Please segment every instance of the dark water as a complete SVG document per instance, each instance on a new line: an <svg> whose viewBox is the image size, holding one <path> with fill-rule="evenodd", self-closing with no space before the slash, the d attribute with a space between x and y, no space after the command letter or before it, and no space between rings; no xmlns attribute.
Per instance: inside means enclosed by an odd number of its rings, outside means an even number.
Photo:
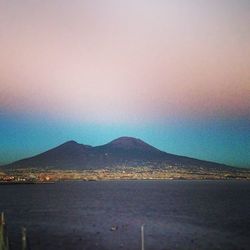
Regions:
<svg viewBox="0 0 250 250"><path fill-rule="evenodd" d="M16 185L0 186L0 210L5 211L9 234L13 249L18 249L20 237L20 229L23 225L27 228L30 244L33 249L136 249L140 249L140 226L145 223L145 249L250 249L250 182L243 181L111 181L104 182L67 182L48 185ZM116 227L114 231L110 230L114 225Z"/></svg>

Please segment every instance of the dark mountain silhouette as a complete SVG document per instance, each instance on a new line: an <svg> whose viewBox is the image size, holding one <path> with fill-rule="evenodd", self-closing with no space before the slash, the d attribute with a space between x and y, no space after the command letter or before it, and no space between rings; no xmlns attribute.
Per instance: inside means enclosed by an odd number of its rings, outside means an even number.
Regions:
<svg viewBox="0 0 250 250"><path fill-rule="evenodd" d="M148 166L155 168L159 168L171 165L177 167L186 168L184 167L195 168L199 167L220 170L224 170L235 169L235 168L220 164L191 158L167 153L160 150L142 141L142 140L130 137L121 137L103 145L94 147L87 145L80 144L74 141L69 141L59 146L32 157L20 160L4 166L6 168L42 168L65 169L95 169L125 167Z"/></svg>

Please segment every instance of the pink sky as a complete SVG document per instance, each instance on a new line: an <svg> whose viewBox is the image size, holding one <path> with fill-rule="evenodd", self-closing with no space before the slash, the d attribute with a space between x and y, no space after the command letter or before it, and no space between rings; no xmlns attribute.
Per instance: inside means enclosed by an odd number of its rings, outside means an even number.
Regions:
<svg viewBox="0 0 250 250"><path fill-rule="evenodd" d="M152 119L177 116L208 116L212 114L220 116L249 115L250 105L250 7L249 1L136 1L28 1L0 1L0 105L6 111L44 113L57 116L75 117L100 121L108 121L135 119Z"/></svg>

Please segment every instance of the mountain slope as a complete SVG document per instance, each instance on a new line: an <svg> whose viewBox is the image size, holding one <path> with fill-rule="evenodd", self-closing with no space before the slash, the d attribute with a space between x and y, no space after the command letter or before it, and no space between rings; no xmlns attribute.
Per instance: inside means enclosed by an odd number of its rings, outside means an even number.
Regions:
<svg viewBox="0 0 250 250"><path fill-rule="evenodd" d="M9 168L42 168L65 169L98 169L107 167L114 168L125 166L129 167L144 166L149 166L159 168L169 165L179 167L190 167L195 168L200 167L219 170L225 170L234 169L234 168L221 164L199 160L187 157L170 154L162 151L142 141L142 140L130 137L121 137L103 145L94 147L86 145L80 144L74 141L70 141L63 144L38 155L11 163L5 166Z"/></svg>
<svg viewBox="0 0 250 250"><path fill-rule="evenodd" d="M59 146L45 152L32 157L20 160L8 165L8 166L16 168L38 168L53 167L68 168L73 168L77 165L81 165L86 163L91 146L88 146L76 143L75 141L69 141Z"/></svg>

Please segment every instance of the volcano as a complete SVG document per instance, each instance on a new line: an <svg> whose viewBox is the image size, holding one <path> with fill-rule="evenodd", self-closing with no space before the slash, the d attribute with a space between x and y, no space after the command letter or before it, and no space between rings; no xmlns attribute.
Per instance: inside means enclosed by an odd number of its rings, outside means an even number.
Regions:
<svg viewBox="0 0 250 250"><path fill-rule="evenodd" d="M167 166L173 166L176 168L203 168L213 170L231 170L236 168L222 164L200 160L192 158L172 154L162 151L139 139L131 137L125 137L125 136L116 139L104 145L92 147L88 145L80 144L74 141L69 141L47 151L29 158L23 159L4 166L3 167L8 169L29 168L46 168L68 170L80 170L95 169L110 168L114 169L122 167L140 167L145 166L155 168L163 168Z"/></svg>

